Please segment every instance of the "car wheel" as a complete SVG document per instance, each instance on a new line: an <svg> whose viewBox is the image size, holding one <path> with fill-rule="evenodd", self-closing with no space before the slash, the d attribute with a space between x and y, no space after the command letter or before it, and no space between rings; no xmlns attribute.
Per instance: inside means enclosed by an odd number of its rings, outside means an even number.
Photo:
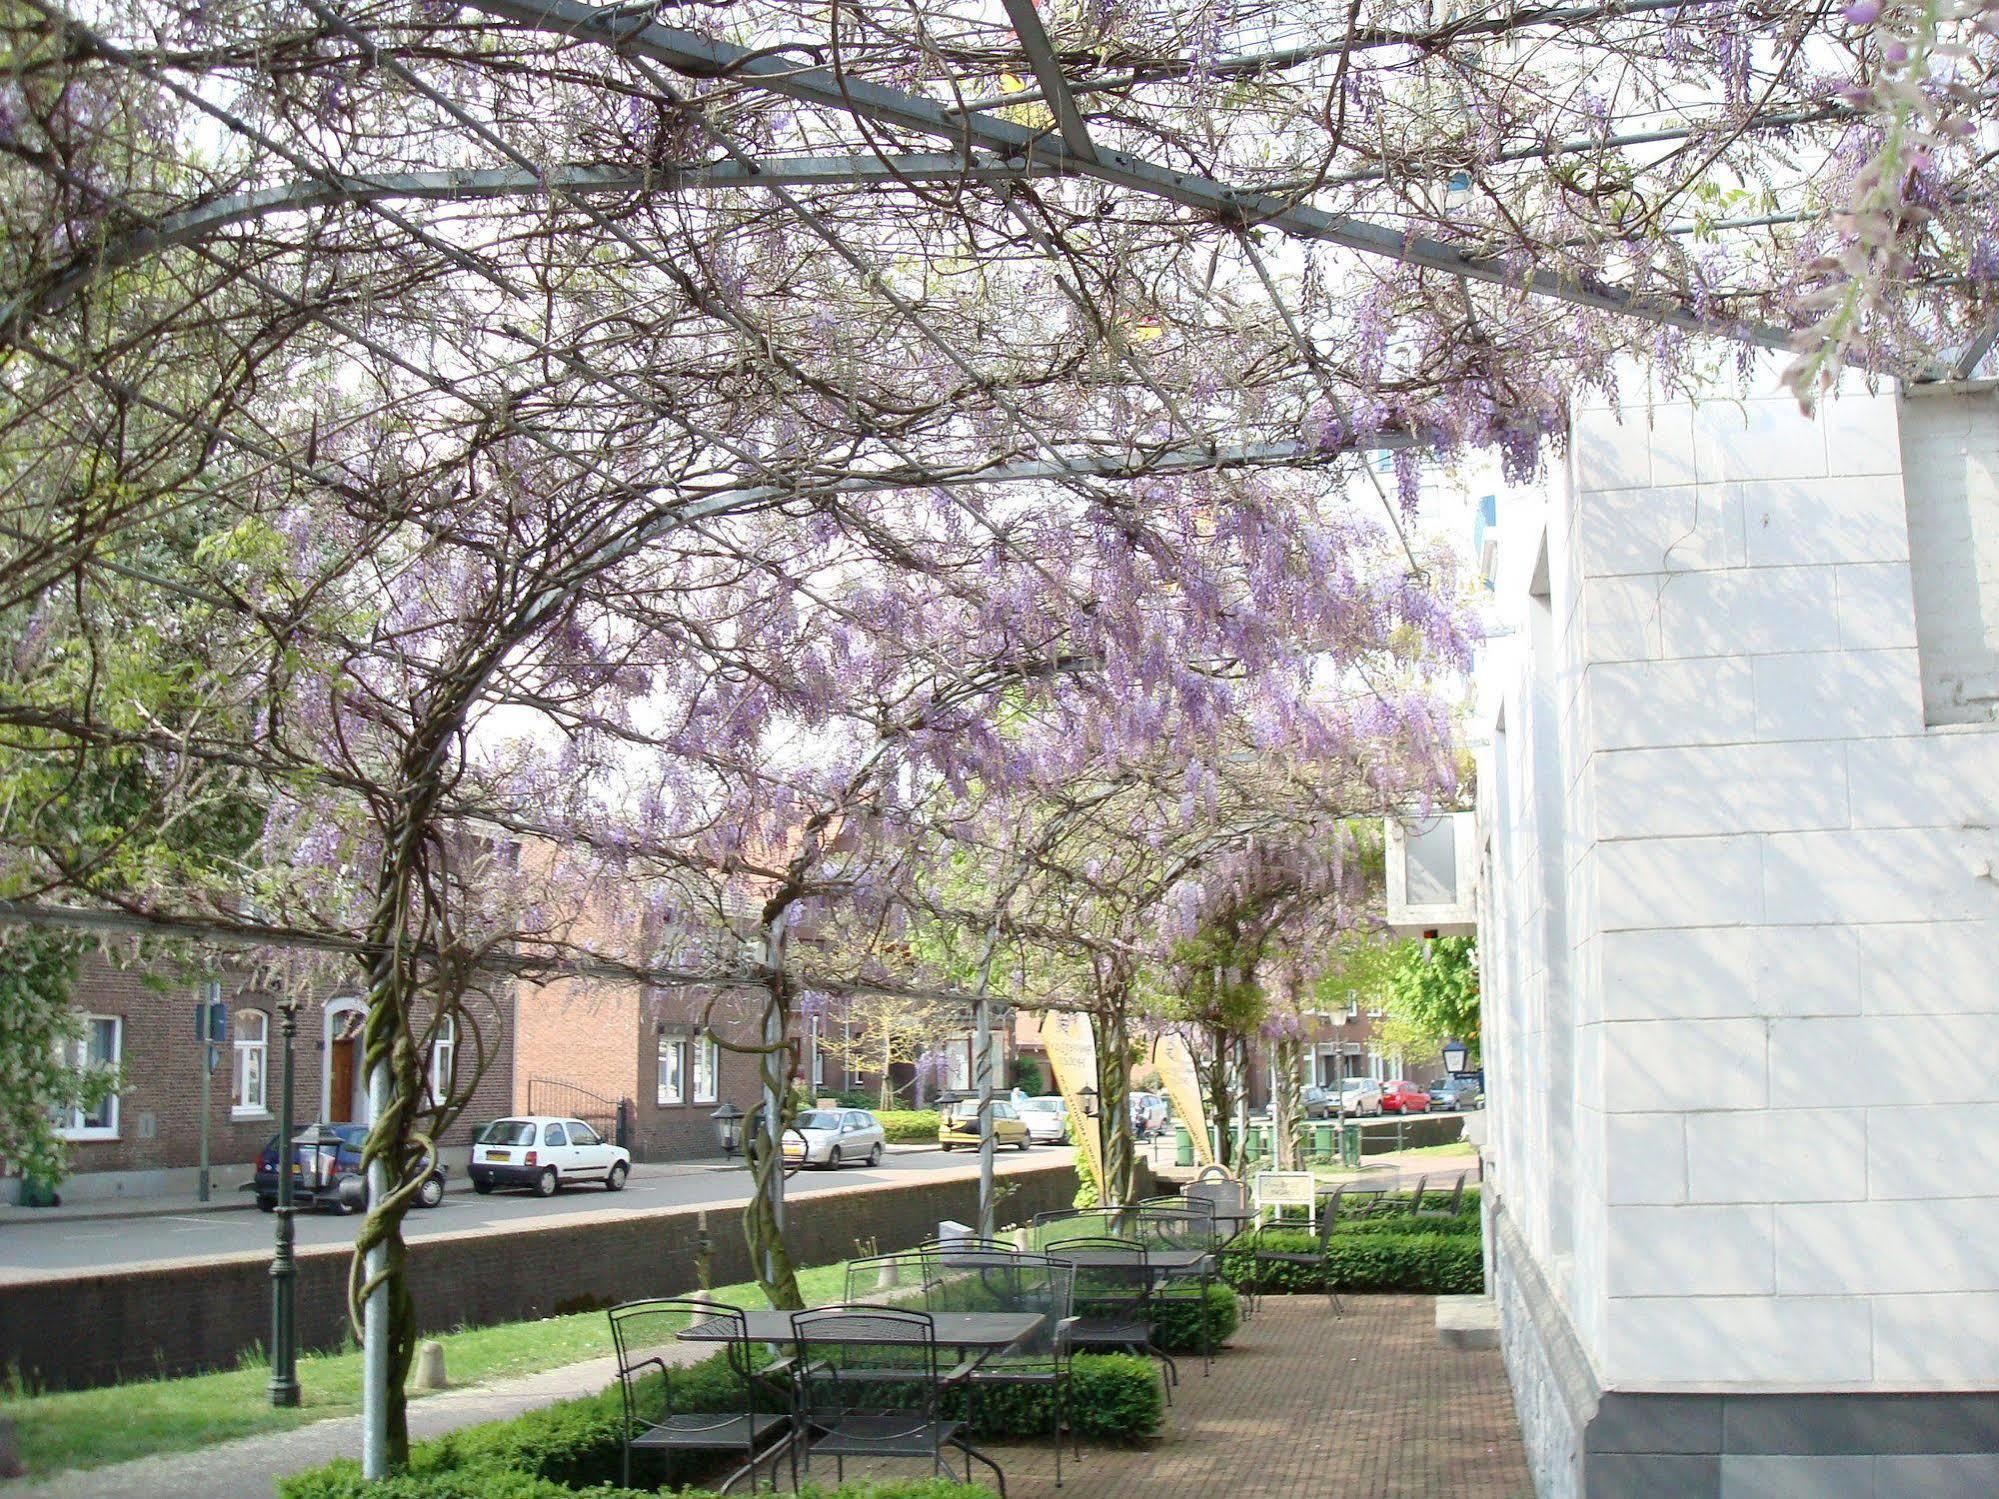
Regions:
<svg viewBox="0 0 1999 1499"><path fill-rule="evenodd" d="M490 1180L474 1179L473 1184L473 1191L479 1195L489 1195L494 1189L494 1183Z"/></svg>
<svg viewBox="0 0 1999 1499"><path fill-rule="evenodd" d="M1030 1149L1032 1142L1031 1137L1023 1137L1017 1143L1017 1148L1024 1153Z"/></svg>
<svg viewBox="0 0 1999 1499"><path fill-rule="evenodd" d="M842 1155L839 1147L835 1146L830 1149L825 1169L837 1171L842 1163Z"/></svg>
<svg viewBox="0 0 1999 1499"><path fill-rule="evenodd" d="M943 1152L948 1153L953 1149L953 1145L948 1142L940 1142L940 1147Z"/></svg>
<svg viewBox="0 0 1999 1499"><path fill-rule="evenodd" d="M878 1142L872 1148L867 1158L867 1166L872 1167L880 1167L884 1157L884 1146Z"/></svg>
<svg viewBox="0 0 1999 1499"><path fill-rule="evenodd" d="M427 1209L434 1209L440 1205L445 1194L445 1186L441 1177L434 1174L426 1177L420 1187L417 1196L418 1204Z"/></svg>
<svg viewBox="0 0 1999 1499"><path fill-rule="evenodd" d="M560 1185L557 1170L551 1166L543 1169L533 1185L536 1196L545 1198L554 1196Z"/></svg>
<svg viewBox="0 0 1999 1499"><path fill-rule="evenodd" d="M608 1173L604 1184L607 1191L614 1192L621 1191L625 1184L629 1169L627 1163L619 1162L613 1165Z"/></svg>

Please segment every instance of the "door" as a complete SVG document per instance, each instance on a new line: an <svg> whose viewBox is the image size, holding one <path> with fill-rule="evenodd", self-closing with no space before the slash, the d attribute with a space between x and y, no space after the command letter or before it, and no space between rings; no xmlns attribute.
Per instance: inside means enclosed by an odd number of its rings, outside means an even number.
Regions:
<svg viewBox="0 0 1999 1499"><path fill-rule="evenodd" d="M328 1121L334 1123L354 1123L354 1106L356 1067L359 1038L354 1036L340 1036L330 1041L328 1055Z"/></svg>
<svg viewBox="0 0 1999 1499"><path fill-rule="evenodd" d="M568 1120L567 1127L571 1148L570 1153L574 1171L583 1174L596 1174L607 1172L612 1162L613 1150L591 1126L576 1120Z"/></svg>

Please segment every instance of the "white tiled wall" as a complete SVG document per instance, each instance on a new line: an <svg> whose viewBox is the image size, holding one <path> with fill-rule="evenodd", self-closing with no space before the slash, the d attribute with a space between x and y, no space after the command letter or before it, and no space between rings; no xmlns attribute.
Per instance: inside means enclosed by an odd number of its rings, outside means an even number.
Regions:
<svg viewBox="0 0 1999 1499"><path fill-rule="evenodd" d="M1545 533L1557 640L1488 657L1483 701L1505 728L1480 771L1481 829L1494 850L1483 926L1494 1172L1605 1385L1625 1389L1963 1389L1999 1384L1999 728L1999 724L1926 729L1895 393L1847 395L1807 420L1788 397L1576 413L1570 472L1549 503ZM1564 793L1566 879L1548 885L1534 775L1541 756L1553 756ZM1533 649L1556 652L1558 710L1535 713ZM1575 1198L1566 1241L1537 1197L1567 1183ZM1504 546L1527 551L1537 536L1512 516Z"/></svg>

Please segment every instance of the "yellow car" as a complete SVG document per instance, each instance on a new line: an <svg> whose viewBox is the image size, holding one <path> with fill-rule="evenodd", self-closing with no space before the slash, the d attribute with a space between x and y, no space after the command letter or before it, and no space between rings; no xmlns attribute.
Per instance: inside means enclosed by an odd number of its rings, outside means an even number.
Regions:
<svg viewBox="0 0 1999 1499"><path fill-rule="evenodd" d="M952 1103L941 1113L938 1137L940 1146L947 1152L957 1146L977 1148L980 1143L977 1099L967 1099ZM1023 1151L1029 1150L1032 1142L1027 1128L1010 1101L996 1099L991 1103L992 1125L996 1147L1012 1146Z"/></svg>

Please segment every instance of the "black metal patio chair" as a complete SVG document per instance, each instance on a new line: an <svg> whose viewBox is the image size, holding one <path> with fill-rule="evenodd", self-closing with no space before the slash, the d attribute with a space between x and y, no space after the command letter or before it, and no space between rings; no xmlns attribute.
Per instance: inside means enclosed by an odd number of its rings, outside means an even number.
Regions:
<svg viewBox="0 0 1999 1499"><path fill-rule="evenodd" d="M1462 1207L1468 1172L1460 1172L1446 1204L1442 1209L1421 1207L1422 1197L1419 1190L1416 1200L1415 1216L1422 1219L1435 1220L1451 1220L1456 1218Z"/></svg>
<svg viewBox="0 0 1999 1499"><path fill-rule="evenodd" d="M623 1406L621 1484L630 1488L632 1451L741 1452L745 1460L718 1487L723 1493L746 1474L754 1478L755 1468L768 1458L772 1463L772 1490L776 1488L776 1457L791 1449L791 1422L786 1415L758 1409L758 1381L741 1309L696 1299L662 1298L624 1304L609 1312ZM726 1336L720 1339L738 1398L725 1409L681 1408L675 1382L686 1370L675 1335L695 1320L725 1324Z"/></svg>
<svg viewBox="0 0 1999 1499"><path fill-rule="evenodd" d="M1147 1247L1140 1240L1110 1236L1090 1236L1053 1242L1043 1251L1049 1258L1074 1265L1073 1316L1069 1341L1074 1349L1110 1349L1146 1353L1160 1360L1167 1374L1166 1394L1169 1405L1179 1380L1177 1362L1158 1344L1154 1334L1155 1298L1154 1273Z"/></svg>
<svg viewBox="0 0 1999 1499"><path fill-rule="evenodd" d="M934 1321L927 1312L878 1306L834 1306L793 1313L798 1424L805 1476L809 1478L813 1455L834 1457L837 1481L844 1481L844 1459L927 1458L938 1476L954 1477L943 1456L948 1447L964 1455L968 1482L973 1459L992 1470L1004 1499L1005 1478L1000 1466L967 1441L963 1421L943 1415L943 1392L947 1384L963 1384L974 1364L942 1368Z"/></svg>
<svg viewBox="0 0 1999 1499"><path fill-rule="evenodd" d="M1033 1334L1002 1353L973 1366L966 1381L970 1399L967 1413L976 1427L979 1392L1000 1386L1020 1386L1047 1389L1050 1398L1056 1487L1062 1487L1062 1449L1065 1420L1070 1408L1074 1267L1046 1256L997 1248L973 1249L954 1244L941 1248L930 1275L930 1309L934 1312L1016 1312L1037 1314L1043 1319ZM1080 1460L1080 1439L1071 1423L1072 1444Z"/></svg>
<svg viewBox="0 0 1999 1499"><path fill-rule="evenodd" d="M877 1255L849 1261L845 1275L843 1301L848 1304L907 1305L922 1311L926 1303L926 1289L930 1260L925 1252L919 1250Z"/></svg>
<svg viewBox="0 0 1999 1499"><path fill-rule="evenodd" d="M1304 1251L1286 1251L1257 1248L1253 1255L1255 1282L1260 1289L1262 1268L1267 1265L1306 1267L1318 1266L1322 1271L1329 1303L1337 1316L1344 1316L1344 1306L1334 1285L1330 1262L1330 1251L1345 1191L1345 1186L1339 1186L1321 1198L1317 1208L1318 1225L1313 1249Z"/></svg>
<svg viewBox="0 0 1999 1499"><path fill-rule="evenodd" d="M1204 1375L1212 1370L1213 1326L1207 1308L1207 1294L1216 1274L1220 1240L1212 1209L1205 1203L1197 1205L1178 1199L1167 1199L1164 1206L1143 1205L1129 1221L1126 1234L1145 1244L1149 1250L1199 1254L1201 1259L1191 1270L1158 1271L1154 1290L1155 1308L1175 1303L1193 1303L1199 1321Z"/></svg>

